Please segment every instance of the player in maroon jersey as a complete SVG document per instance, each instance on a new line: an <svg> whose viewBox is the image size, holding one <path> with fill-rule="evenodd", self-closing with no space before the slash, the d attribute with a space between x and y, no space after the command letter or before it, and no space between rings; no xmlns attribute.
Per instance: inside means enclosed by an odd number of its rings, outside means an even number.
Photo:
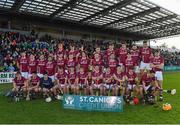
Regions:
<svg viewBox="0 0 180 125"><path fill-rule="evenodd" d="M143 46L140 50L141 61L140 66L141 71L142 73L144 69L146 69L150 70L151 69L150 66L150 56L152 52L151 48L148 46L147 41L144 41L143 44Z"/></svg>
<svg viewBox="0 0 180 125"><path fill-rule="evenodd" d="M75 46L72 42L70 45L70 49L67 53L67 55L73 55L73 57L76 61L78 59L79 51L77 50L75 50Z"/></svg>
<svg viewBox="0 0 180 125"><path fill-rule="evenodd" d="M87 95L87 82L88 84L87 79L87 72L84 71L84 67L80 67L79 74L78 72L77 79L77 83L78 83L80 88L83 90L84 90L84 94ZM79 93L79 90L77 90L77 93Z"/></svg>
<svg viewBox="0 0 180 125"><path fill-rule="evenodd" d="M94 57L96 53L98 55L100 59L103 59L103 57L100 46L96 45L95 47L95 51L93 53L93 59L96 57Z"/></svg>
<svg viewBox="0 0 180 125"><path fill-rule="evenodd" d="M115 84L116 82L115 87L115 93L113 93L117 96L118 96L119 90L120 88L120 92L121 96L124 96L125 92L125 77L126 77L125 73L122 72L122 67L120 66L118 66L116 71L113 76L115 80Z"/></svg>
<svg viewBox="0 0 180 125"><path fill-rule="evenodd" d="M163 95L162 97L163 91L163 73L164 63L164 59L160 56L160 52L155 52L155 56L151 64L151 67L155 73L155 75L158 85L160 88L160 101L164 100L163 99Z"/></svg>
<svg viewBox="0 0 180 125"><path fill-rule="evenodd" d="M17 64L17 68L18 66L20 73L21 71L22 76L27 79L28 77L28 57L27 57L25 52L22 52L21 55L22 56L18 59Z"/></svg>
<svg viewBox="0 0 180 125"><path fill-rule="evenodd" d="M108 49L105 51L105 55L104 55L105 57L105 61L108 62L112 54L113 56L114 54L114 58L116 56L116 52L114 48L114 44L113 43L109 43Z"/></svg>
<svg viewBox="0 0 180 125"><path fill-rule="evenodd" d="M54 59L57 59L58 56L61 55L62 55L63 58L66 58L66 51L64 50L64 46L62 42L58 44L58 48L55 55L57 56L54 56L57 58Z"/></svg>
<svg viewBox="0 0 180 125"><path fill-rule="evenodd" d="M87 72L88 70L90 61L89 60L86 53L83 51L82 50L80 57L78 61L78 67L82 67L84 70L84 72Z"/></svg>
<svg viewBox="0 0 180 125"><path fill-rule="evenodd" d="M32 75L32 73L37 71L37 62L34 55L32 54L31 53L28 63L28 68L29 72L28 73L30 78Z"/></svg>
<svg viewBox="0 0 180 125"><path fill-rule="evenodd" d="M19 93L17 92L23 91L25 95L26 93L27 95L26 91L27 93L27 80L22 76L20 72L17 72L15 77L13 81L13 89L12 90L15 95L15 96Z"/></svg>
<svg viewBox="0 0 180 125"><path fill-rule="evenodd" d="M66 65L69 70L70 67L74 67L76 71L76 69L77 63L75 58L74 58L73 54L70 54L68 57L66 64Z"/></svg>
<svg viewBox="0 0 180 125"><path fill-rule="evenodd" d="M131 50L130 53L131 51L131 56L133 60L134 64L135 70L136 73L140 73L140 66L139 68L140 60L140 49L135 45L133 45Z"/></svg>
<svg viewBox="0 0 180 125"><path fill-rule="evenodd" d="M97 65L95 66L94 67L92 75L93 85L92 83L93 89L97 90L101 89L101 94L102 96L103 85L102 87L103 79L103 74L101 70L100 71L100 66Z"/></svg>
<svg viewBox="0 0 180 125"><path fill-rule="evenodd" d="M100 57L99 54L95 54L94 57L93 61L92 62L93 69L95 66L99 66L101 72L104 67L103 61Z"/></svg>
<svg viewBox="0 0 180 125"><path fill-rule="evenodd" d="M111 54L108 60L108 65L110 69L111 73L111 74L115 73L117 65L118 65L118 63L115 58L115 55L113 54Z"/></svg>
<svg viewBox="0 0 180 125"><path fill-rule="evenodd" d="M29 100L30 98L29 99L29 94L30 94L32 98L36 98L35 97L38 93L40 90L40 85L39 87L40 83L40 78L38 77L36 72L34 72L36 71L32 72L32 76L28 79L28 91L27 98L25 99Z"/></svg>
<svg viewBox="0 0 180 125"><path fill-rule="evenodd" d="M53 87L53 91L56 98L58 99L58 97L61 91L62 90L64 94L69 94L69 85L67 83L67 74L64 69L63 67L60 67L59 66L58 71L55 75L56 79L56 83L58 83Z"/></svg>
<svg viewBox="0 0 180 125"><path fill-rule="evenodd" d="M93 95L93 90L92 81L93 83L92 76L92 72L88 72L87 79L87 95L90 95L88 94Z"/></svg>
<svg viewBox="0 0 180 125"><path fill-rule="evenodd" d="M111 73L110 67L106 67L106 70L104 74L103 75L103 84L100 90L100 95L107 95L106 90L108 90L108 94L109 96L112 89L112 91L114 96L115 90L114 85L113 81L114 83L113 79L114 81L113 77L113 73Z"/></svg>
<svg viewBox="0 0 180 125"><path fill-rule="evenodd" d="M66 59L64 58L63 54L59 54L57 57L56 64L57 64L57 68L63 68L65 70L66 63Z"/></svg>
<svg viewBox="0 0 180 125"><path fill-rule="evenodd" d="M37 75L41 78L42 78L44 73L45 73L46 61L44 55L40 55L39 60L37 62Z"/></svg>
<svg viewBox="0 0 180 125"><path fill-rule="evenodd" d="M67 80L70 87L73 92L73 94L80 94L78 93L79 87L79 86L77 82L76 76L76 72L74 67L69 67L68 72L68 80Z"/></svg>
<svg viewBox="0 0 180 125"><path fill-rule="evenodd" d="M125 61L127 57L127 54L128 50L125 43L122 43L122 46L117 50L117 54L119 63L119 65L123 65L124 66Z"/></svg>
<svg viewBox="0 0 180 125"><path fill-rule="evenodd" d="M56 68L56 64L53 59L54 58L50 56L49 55L48 60L46 63L45 69L48 74L48 75L52 80L54 83L55 79L55 74Z"/></svg>
<svg viewBox="0 0 180 125"><path fill-rule="evenodd" d="M127 57L124 63L125 69L127 73L129 70L130 69L134 69L135 63L133 59L132 58L131 54L128 52Z"/></svg>
<svg viewBox="0 0 180 125"><path fill-rule="evenodd" d="M129 69L129 70L126 75L126 81L128 82L126 90L126 95L131 96L132 96L131 93L132 91L136 97L138 93L139 88L138 90L137 83L138 79L136 73L132 70L134 69Z"/></svg>

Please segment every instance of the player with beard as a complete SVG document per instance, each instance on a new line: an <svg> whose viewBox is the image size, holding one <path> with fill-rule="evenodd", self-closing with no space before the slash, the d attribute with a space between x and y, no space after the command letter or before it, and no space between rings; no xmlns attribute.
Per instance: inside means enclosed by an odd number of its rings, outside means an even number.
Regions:
<svg viewBox="0 0 180 125"><path fill-rule="evenodd" d="M29 70L28 74L29 76L27 77L31 77L33 72L36 72L37 70L37 62L34 55L32 54L31 53L28 63L28 70Z"/></svg>
<svg viewBox="0 0 180 125"><path fill-rule="evenodd" d="M77 82L76 76L76 72L74 67L69 67L68 71L68 75L67 79L69 80L67 80L70 87L73 93L74 94L78 95L79 93L78 94L79 90L79 86Z"/></svg>
<svg viewBox="0 0 180 125"><path fill-rule="evenodd" d="M119 90L120 88L120 92L121 96L124 96L125 94L125 80L126 74L122 72L122 67L120 66L118 66L116 72L114 74L115 84L116 82L115 87L115 95L118 96Z"/></svg>
<svg viewBox="0 0 180 125"><path fill-rule="evenodd" d="M52 80L53 83L55 81L55 77L56 65L55 61L54 61L52 56L50 56L49 55L48 60L46 63L45 69L48 74L48 78L49 76Z"/></svg>
<svg viewBox="0 0 180 125"><path fill-rule="evenodd" d="M44 55L40 55L39 60L37 62L37 75L41 78L42 78L44 73L45 73L46 62L47 62L45 59Z"/></svg>
<svg viewBox="0 0 180 125"><path fill-rule="evenodd" d="M163 75L164 61L163 57L160 56L160 52L155 52L155 56L153 60L152 59L151 67L155 73L155 77L157 81L158 85L160 89L160 101L163 101Z"/></svg>
<svg viewBox="0 0 180 125"><path fill-rule="evenodd" d="M87 82L88 84L87 79L87 72L84 71L84 67L80 67L80 69L77 76L77 83L78 83L80 88L83 90L84 90L84 94L87 95ZM77 90L77 93L79 93L79 90Z"/></svg>
<svg viewBox="0 0 180 125"><path fill-rule="evenodd" d="M94 66L92 76L93 84L92 85L94 90L100 90L100 95L102 95L104 88L103 84L102 86L103 82L103 74L101 70L100 71L100 67L101 66L98 65Z"/></svg>
<svg viewBox="0 0 180 125"><path fill-rule="evenodd" d="M18 66L20 73L21 71L22 76L27 79L28 77L28 58L25 52L23 52L22 51L21 56L18 60L17 63L17 68Z"/></svg>

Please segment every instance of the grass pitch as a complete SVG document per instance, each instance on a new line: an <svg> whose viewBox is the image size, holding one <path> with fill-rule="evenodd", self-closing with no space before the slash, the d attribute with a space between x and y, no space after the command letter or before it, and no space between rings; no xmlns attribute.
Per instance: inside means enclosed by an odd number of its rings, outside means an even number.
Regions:
<svg viewBox="0 0 180 125"><path fill-rule="evenodd" d="M124 112L122 113L95 112L88 112L72 110L63 109L61 105L58 101L50 102L52 103L47 103L43 100L35 100L27 102L23 101L17 103L13 102L8 102L7 98L0 95L0 122L5 124L12 123L16 124L21 123L27 124L29 123L48 124L52 123L57 124L61 123L66 124L66 123L81 124L126 124L124 123L133 124L139 123L144 124L156 124L154 123L163 124L180 124L180 73L164 73L164 89L173 89L173 88L177 89L177 94L173 96L165 93L164 96L164 103L166 102L170 103L173 107L173 111L162 111L162 104L160 101L156 106L146 105L145 106L139 105L135 106L129 105L124 106ZM12 86L9 84L0 85L0 92L7 90Z"/></svg>

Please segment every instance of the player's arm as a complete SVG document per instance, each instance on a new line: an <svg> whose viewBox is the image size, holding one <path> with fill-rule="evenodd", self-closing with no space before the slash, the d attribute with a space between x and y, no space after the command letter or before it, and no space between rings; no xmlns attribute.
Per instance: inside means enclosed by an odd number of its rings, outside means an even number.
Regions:
<svg viewBox="0 0 180 125"><path fill-rule="evenodd" d="M13 82L13 89L16 89L17 87L15 82Z"/></svg>

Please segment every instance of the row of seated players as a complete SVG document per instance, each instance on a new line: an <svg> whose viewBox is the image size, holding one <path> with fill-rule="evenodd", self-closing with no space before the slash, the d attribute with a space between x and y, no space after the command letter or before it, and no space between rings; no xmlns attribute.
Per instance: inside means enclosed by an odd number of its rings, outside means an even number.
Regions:
<svg viewBox="0 0 180 125"><path fill-rule="evenodd" d="M29 93L38 93L34 95L36 95L41 92L47 97L53 96L57 98L59 94L59 92L63 92L64 94L68 94L70 93L78 95L79 95L81 91L85 95L94 95L97 93L95 92L100 92L99 95L112 95L117 96L121 95L127 98L131 96L131 92L133 92L134 96L139 97L144 103L144 96L147 92L151 92L152 95L155 96L161 93L161 87L159 86L156 78L154 72L150 72L149 70L144 70L143 75L142 73L139 77L137 73L135 73L133 69L129 69L126 73L121 66L117 66L115 73L111 73L110 67L106 67L104 71L104 73L102 73L99 66L95 66L93 70L95 71L91 72L85 72L83 67L79 67L81 68L77 74L74 67L70 67L69 71L67 74L63 68L58 68L58 71L55 76L55 82L52 82L52 80L48 75L46 72L41 79L36 72L33 72L31 78L30 76L27 80L22 76L20 72L17 72L16 77L14 80L13 86L13 90L16 94L21 88L24 92L26 96Z"/></svg>

